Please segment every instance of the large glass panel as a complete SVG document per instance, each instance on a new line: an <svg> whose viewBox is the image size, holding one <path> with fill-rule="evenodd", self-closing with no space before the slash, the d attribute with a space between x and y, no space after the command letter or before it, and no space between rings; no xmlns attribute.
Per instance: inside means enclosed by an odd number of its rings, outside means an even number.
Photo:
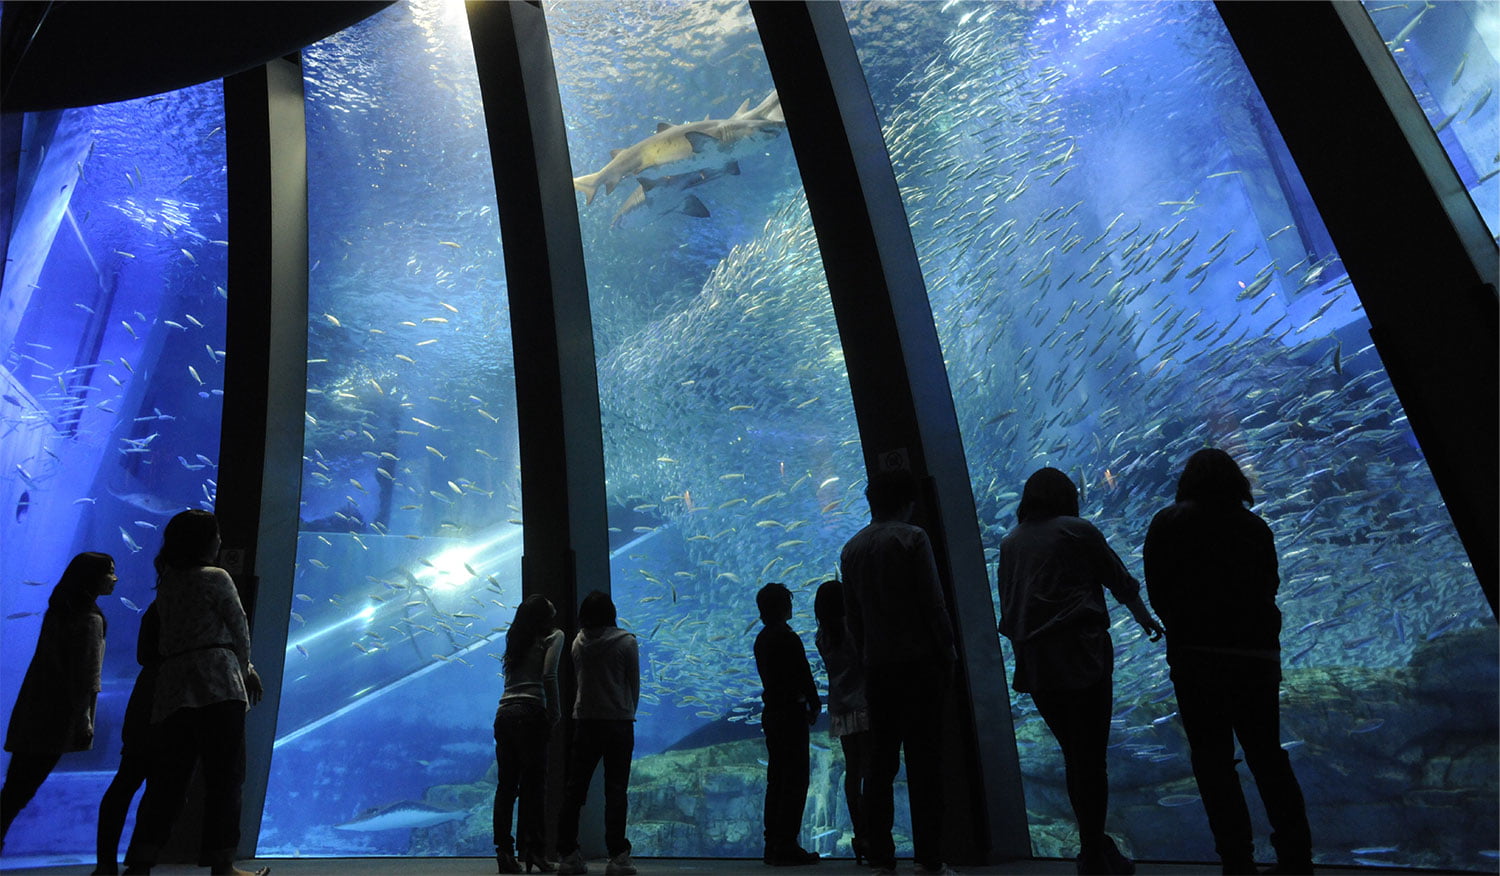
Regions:
<svg viewBox="0 0 1500 876"><path fill-rule="evenodd" d="M630 799L630 837L638 855L760 856L766 751L758 723L760 686L751 649L760 624L753 596L764 582L784 581L795 594L793 628L802 637L819 679L811 604L817 584L836 575L840 546L866 522L862 454L824 273L792 153L749 7L742 2L600 4L564 1L546 5L580 206L599 372L608 492L613 596L623 622L639 635L643 680ZM841 791L842 757L825 731L826 718L814 729L813 777L801 841L806 848L847 855L850 826Z"/></svg>
<svg viewBox="0 0 1500 876"><path fill-rule="evenodd" d="M486 855L491 853L490 812L494 784L493 713L502 685L497 661L520 588L521 519L511 336L488 144L463 4L455 2L400 3L305 51L310 254L309 360L298 552L281 703L259 850L270 855Z"/></svg>
<svg viewBox="0 0 1500 876"><path fill-rule="evenodd" d="M1500 6L1486 2L1375 2L1364 0L1366 8L1493 235L1500 234L1500 118L1500 103L1493 95L1500 83Z"/></svg>
<svg viewBox="0 0 1500 876"><path fill-rule="evenodd" d="M14 221L6 253L0 308L0 579L0 722L8 720L36 643L50 592L73 554L91 549L113 555L120 580L113 595L98 600L109 627L92 750L65 756L5 840L8 864L91 862L98 803L118 764L124 707L136 676L137 615L153 600L159 531L173 513L191 506L213 509L222 407L227 271L225 160L222 89L217 81L171 93L113 104L25 115L14 198Z"/></svg>
<svg viewBox="0 0 1500 876"><path fill-rule="evenodd" d="M1080 484L1083 508L1137 574L1146 524L1170 500L1185 457L1206 444L1226 448L1251 471L1260 512L1275 530L1281 562L1284 742L1307 796L1319 862L1491 869L1495 867L1496 749L1496 628L1392 387L1368 338L1368 322L1288 155L1211 3L1001 4L846 4L900 182L948 364L987 550L992 559L1014 516L1023 479L1044 464L1064 469ZM1136 857L1215 860L1160 646L1148 643L1118 608L1109 828ZM1078 848L1057 745L1026 695L1013 705L1034 849L1038 855L1071 857ZM1260 859L1274 859L1260 808L1254 803Z"/></svg>

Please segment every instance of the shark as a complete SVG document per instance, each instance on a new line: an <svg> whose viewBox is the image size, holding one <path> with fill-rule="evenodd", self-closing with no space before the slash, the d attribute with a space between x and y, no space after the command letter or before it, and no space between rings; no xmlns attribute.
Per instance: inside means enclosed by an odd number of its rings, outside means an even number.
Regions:
<svg viewBox="0 0 1500 876"><path fill-rule="evenodd" d="M643 174L689 178L692 173L700 171L722 171L732 163L749 154L762 143L779 135L786 125L775 90L753 109L747 100L729 119L710 119L682 124L659 123L655 133L627 148L614 150L608 163L597 172L574 178L574 188L585 195L585 204L591 204L601 186L608 196L627 177L639 178Z"/></svg>
<svg viewBox="0 0 1500 876"><path fill-rule="evenodd" d="M368 832L407 828L425 828L466 818L469 811L461 809L453 810L436 807L421 801L405 800L366 809L350 821L333 826L339 830Z"/></svg>
<svg viewBox="0 0 1500 876"><path fill-rule="evenodd" d="M700 199L686 190L727 175L740 175L740 170L737 160L722 168L701 170L657 178L637 177L638 185L611 220L611 228L617 227L625 216L644 206L651 205L658 214L679 212L692 217L705 218L712 215Z"/></svg>

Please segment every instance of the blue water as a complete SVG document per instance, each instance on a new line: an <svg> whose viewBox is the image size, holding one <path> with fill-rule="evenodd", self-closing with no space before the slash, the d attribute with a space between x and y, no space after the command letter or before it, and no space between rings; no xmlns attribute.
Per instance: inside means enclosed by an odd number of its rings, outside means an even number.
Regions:
<svg viewBox="0 0 1500 876"><path fill-rule="evenodd" d="M1328 235L1212 6L1202 4L845 4L904 200L945 357L988 560L1012 522L1021 482L1041 464L1070 472L1093 519L1136 573L1144 527L1192 450L1212 442L1245 462L1281 553L1285 740L1307 794L1319 862L1491 869L1496 783L1495 630ZM311 221L308 391L297 560L276 740L258 850L265 855L485 855L489 850L493 707L503 684L497 658L519 594L522 505L506 286L483 115L461 6L401 3L305 52ZM637 176L579 206L600 385L614 602L641 642L642 678L630 835L640 855L757 856L764 752L756 722L754 590L780 579L795 591L794 629L812 646L811 590L836 571L838 548L866 521L862 452L818 250L787 133L770 123L764 137L692 180L664 165L637 175L666 181L641 208L625 210ZM50 584L71 552L106 544L122 566L119 595L146 605L155 507L212 501L223 315L222 111L213 86L85 112L27 143L40 219L22 221L0 303L26 300L24 315L0 340L9 387L0 420L4 704L10 706ZM774 90L748 8L735 2L683 4L546 4L574 175L589 175L666 123L728 118ZM1118 614L1111 831L1132 855L1212 861L1161 652ZM1025 696L1012 702L1035 852L1071 858L1076 847L1055 744ZM85 808L107 782L133 663L134 611L114 598L97 750L65 759L64 805ZM839 754L818 727L803 844L828 854L849 853ZM52 825L35 810L18 822L7 852L87 853L92 837ZM395 806L442 822L369 830L368 810ZM193 147L171 162L138 132L164 129ZM18 298L22 275L39 293Z"/></svg>

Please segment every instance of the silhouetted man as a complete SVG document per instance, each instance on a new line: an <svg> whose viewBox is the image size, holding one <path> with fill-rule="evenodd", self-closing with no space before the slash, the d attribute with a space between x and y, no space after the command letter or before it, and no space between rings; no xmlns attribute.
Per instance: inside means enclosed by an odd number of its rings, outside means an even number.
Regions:
<svg viewBox="0 0 1500 876"><path fill-rule="evenodd" d="M840 555L850 639L865 669L873 745L865 792L869 858L877 873L895 873L893 785L904 745L917 873L949 873L940 855L943 809L940 715L956 657L953 634L930 542L924 530L908 522L915 508L916 480L909 470L872 475L866 493L873 521L848 542Z"/></svg>

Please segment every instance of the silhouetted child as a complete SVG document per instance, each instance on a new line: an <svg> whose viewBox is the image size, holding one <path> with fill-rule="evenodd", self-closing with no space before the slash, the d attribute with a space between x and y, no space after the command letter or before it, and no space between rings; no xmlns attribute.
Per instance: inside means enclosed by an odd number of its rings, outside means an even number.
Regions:
<svg viewBox="0 0 1500 876"><path fill-rule="evenodd" d="M117 580L111 555L86 551L74 557L50 596L36 648L21 685L7 730L5 749L13 753L0 792L0 848L14 819L30 800L65 753L92 749L95 711L102 670L106 623L94 600L112 593Z"/></svg>
<svg viewBox="0 0 1500 876"><path fill-rule="evenodd" d="M842 584L835 579L821 584L815 596L815 614L817 621L816 646L828 676L829 733L839 740L845 761L844 790L853 829L851 849L859 865L865 856L863 786L867 771L871 737L863 668L858 654L852 651L846 629Z"/></svg>
<svg viewBox="0 0 1500 876"><path fill-rule="evenodd" d="M781 583L768 583L757 594L757 605L764 627L755 640L754 653L763 688L762 728L765 734L768 757L764 820L764 863L775 866L794 866L818 863L819 856L800 847L798 840L810 780L809 729L821 712L821 703L802 641L787 623L792 617L792 593Z"/></svg>

